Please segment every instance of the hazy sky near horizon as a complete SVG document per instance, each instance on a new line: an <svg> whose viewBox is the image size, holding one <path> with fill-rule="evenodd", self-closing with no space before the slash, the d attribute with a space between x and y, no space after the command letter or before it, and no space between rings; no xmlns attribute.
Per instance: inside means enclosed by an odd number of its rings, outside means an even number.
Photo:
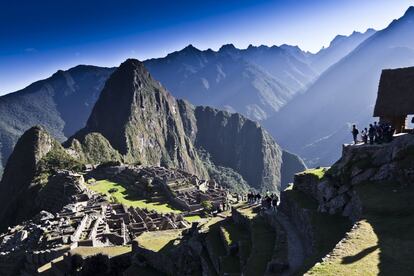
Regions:
<svg viewBox="0 0 414 276"><path fill-rule="evenodd" d="M279 45L284 44L297 45L304 50L316 52L331 41L337 34L348 35L355 31L364 31L368 28L383 29L394 19L401 17L409 6L414 4L414 0L240 0L211 0L207 1L181 0L113 1L101 0L66 0L12 1L0 0L0 95L21 89L34 81L48 77L59 69L67 69L78 64L92 64L102 66L116 66L128 57L143 59L162 56L191 44L200 49L217 49L223 44L232 43L239 48L246 48L249 44L258 45Z"/></svg>

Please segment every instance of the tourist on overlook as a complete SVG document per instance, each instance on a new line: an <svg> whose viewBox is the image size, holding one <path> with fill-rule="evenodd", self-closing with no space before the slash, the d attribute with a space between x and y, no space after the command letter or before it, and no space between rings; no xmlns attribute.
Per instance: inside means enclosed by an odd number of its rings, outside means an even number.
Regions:
<svg viewBox="0 0 414 276"><path fill-rule="evenodd" d="M357 143L357 137L359 133L358 128L357 130L355 123L352 127L352 133L355 146Z"/></svg>
<svg viewBox="0 0 414 276"><path fill-rule="evenodd" d="M374 126L371 124L370 123L368 132L369 140L370 144L372 145L374 142L375 133L376 133Z"/></svg>
<svg viewBox="0 0 414 276"><path fill-rule="evenodd" d="M368 142L368 130L367 128L363 128L365 129L361 131L362 140L364 144L367 144Z"/></svg>
<svg viewBox="0 0 414 276"><path fill-rule="evenodd" d="M276 211L277 209L278 198L277 195L273 195L272 193L272 207L273 211Z"/></svg>
<svg viewBox="0 0 414 276"><path fill-rule="evenodd" d="M261 193L257 193L255 197L256 203L261 203L261 199L263 197L259 194Z"/></svg>
<svg viewBox="0 0 414 276"><path fill-rule="evenodd" d="M374 134L374 139L375 143L379 143L380 141L380 132L379 128L380 128L378 124L376 123L378 122L374 122L374 123L373 127L375 131Z"/></svg>

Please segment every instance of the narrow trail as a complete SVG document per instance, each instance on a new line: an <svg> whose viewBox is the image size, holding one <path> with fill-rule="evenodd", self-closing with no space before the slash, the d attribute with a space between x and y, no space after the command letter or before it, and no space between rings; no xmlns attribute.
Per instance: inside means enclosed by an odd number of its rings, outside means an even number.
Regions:
<svg viewBox="0 0 414 276"><path fill-rule="evenodd" d="M288 253L289 269L281 274L284 276L293 275L302 265L305 259L305 255L303 245L296 228L292 224L289 219L286 215L279 211L276 216L276 218L286 231L288 243Z"/></svg>

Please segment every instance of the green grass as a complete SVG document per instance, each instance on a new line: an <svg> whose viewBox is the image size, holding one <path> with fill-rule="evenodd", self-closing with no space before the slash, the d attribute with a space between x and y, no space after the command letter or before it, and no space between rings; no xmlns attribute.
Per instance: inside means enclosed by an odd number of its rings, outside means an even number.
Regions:
<svg viewBox="0 0 414 276"><path fill-rule="evenodd" d="M238 206L237 207L238 212L248 219L252 219L256 217L261 206L255 205L252 206L244 203L242 205Z"/></svg>
<svg viewBox="0 0 414 276"><path fill-rule="evenodd" d="M179 242L181 236L182 230L164 230L166 231L161 231L145 232L143 233L135 239L138 243L140 247L156 252L165 251L173 247L175 242Z"/></svg>
<svg viewBox="0 0 414 276"><path fill-rule="evenodd" d="M414 187L410 185L406 187L393 183L365 183L357 187L356 190L360 197L363 207L363 219L359 222L357 227L350 232L347 240L333 250L331 257L320 265L313 267L308 274L315 275L411 275L414 270L414 240L412 236L414 229Z"/></svg>
<svg viewBox="0 0 414 276"><path fill-rule="evenodd" d="M160 213L181 213L181 211L174 208L165 201L151 201L147 199L131 197L128 193L127 189L122 185L118 183L107 180L101 180L94 183L87 187L93 191L109 196L107 197L115 199L115 202L123 204L127 206L138 207L144 209L152 210L156 211ZM117 191L113 193L108 192L112 189L117 189Z"/></svg>
<svg viewBox="0 0 414 276"><path fill-rule="evenodd" d="M132 252L131 251L131 246L127 245L129 246L117 246L99 247L95 247L81 246L71 250L72 255L73 254L78 254L84 257L96 255L102 253L100 254L107 255L111 257L112 257L128 253Z"/></svg>
<svg viewBox="0 0 414 276"><path fill-rule="evenodd" d="M330 167L319 167L321 168L313 169L308 169L302 172L301 174L310 174L314 175L320 179L322 179L329 168Z"/></svg>
<svg viewBox="0 0 414 276"><path fill-rule="evenodd" d="M193 215L189 216L186 216L184 217L186 221L191 222L189 223L200 221L202 219L201 216L197 215Z"/></svg>

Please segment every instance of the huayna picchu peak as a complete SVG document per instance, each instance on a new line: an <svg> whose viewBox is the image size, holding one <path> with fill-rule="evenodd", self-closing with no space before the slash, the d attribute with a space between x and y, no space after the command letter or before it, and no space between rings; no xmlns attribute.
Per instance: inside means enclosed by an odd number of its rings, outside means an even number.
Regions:
<svg viewBox="0 0 414 276"><path fill-rule="evenodd" d="M84 161L96 164L103 159L101 154L96 161L94 151L100 148L100 151L114 153L105 155L111 158L115 156L117 160L129 163L154 164L169 167L176 167L203 177L207 176L209 168L203 159L204 154L200 155L200 151L207 151L214 166L226 167L238 174L251 186L259 190L278 190L282 181L288 182L288 179L281 179L281 171L283 166L292 166L299 172L303 167L300 161L287 163L282 162L282 151L267 133L257 124L237 114L232 114L206 107L194 107L183 101L177 101L158 81L154 80L141 62L133 59L128 59L115 71L107 81L98 100L95 105L85 127L73 136L66 144L71 145L74 150L80 150L79 155L85 157ZM87 147L87 141L108 147ZM262 165L252 168L248 164L253 160Z"/></svg>

